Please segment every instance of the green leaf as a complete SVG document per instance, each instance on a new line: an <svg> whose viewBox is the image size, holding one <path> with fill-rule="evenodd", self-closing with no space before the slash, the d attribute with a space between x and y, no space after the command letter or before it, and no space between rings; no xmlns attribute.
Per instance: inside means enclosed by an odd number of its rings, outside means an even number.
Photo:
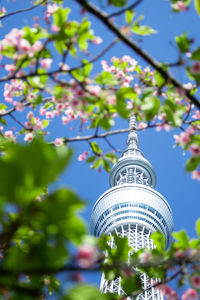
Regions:
<svg viewBox="0 0 200 300"><path fill-rule="evenodd" d="M142 282L139 274L137 274L135 275L127 278L123 278L121 284L122 284L122 288L127 295L131 295L131 293L139 291L141 291L142 287Z"/></svg>
<svg viewBox="0 0 200 300"><path fill-rule="evenodd" d="M93 169L95 169L99 168L102 163L102 158L100 158L96 160L91 167Z"/></svg>
<svg viewBox="0 0 200 300"><path fill-rule="evenodd" d="M190 172L195 170L198 166L200 163L200 157L192 156L191 158L187 160L186 165L186 171Z"/></svg>
<svg viewBox="0 0 200 300"><path fill-rule="evenodd" d="M181 35L176 37L175 36L175 40L180 51L182 53L188 52L190 45L190 41L187 36L187 33L186 32Z"/></svg>
<svg viewBox="0 0 200 300"><path fill-rule="evenodd" d="M160 106L160 101L159 99L155 97L150 94L150 95L145 96L142 103L141 108L141 109L145 114L146 120L148 121L152 120L153 117L158 113Z"/></svg>
<svg viewBox="0 0 200 300"><path fill-rule="evenodd" d="M85 161L88 163L89 163L93 162L96 158L96 156L92 156L88 157L89 158Z"/></svg>
<svg viewBox="0 0 200 300"><path fill-rule="evenodd" d="M96 142L91 142L90 145L93 151L98 154L102 153L102 149L100 148Z"/></svg>
<svg viewBox="0 0 200 300"><path fill-rule="evenodd" d="M167 119L172 125L176 127L180 127L182 123L182 118L185 111L185 108L183 106L176 104L173 100L169 99L168 99L164 102L164 106L162 107L162 111L166 113Z"/></svg>
<svg viewBox="0 0 200 300"><path fill-rule="evenodd" d="M102 85L109 85L113 86L118 84L118 82L113 74L112 74L109 72L105 71L103 72L99 75L96 77L95 82Z"/></svg>
<svg viewBox="0 0 200 300"><path fill-rule="evenodd" d="M66 26L66 23L68 15L70 11L70 9L68 8L59 7L55 12L53 15L54 19L54 21L55 25L59 27L62 31L62 29L64 30Z"/></svg>
<svg viewBox="0 0 200 300"><path fill-rule="evenodd" d="M155 77L156 83L158 87L162 87L165 83L166 82L162 75L157 71L155 73Z"/></svg>
<svg viewBox="0 0 200 300"><path fill-rule="evenodd" d="M129 117L130 112L127 108L126 100L123 96L119 90L119 92L116 96L117 96L116 111L117 109L118 114L122 117L126 119Z"/></svg>
<svg viewBox="0 0 200 300"><path fill-rule="evenodd" d="M108 299L106 294L100 292L99 289L91 285L82 284L78 284L70 290L69 289L68 295L60 299L63 300L100 300L104 300Z"/></svg>
<svg viewBox="0 0 200 300"><path fill-rule="evenodd" d="M197 48L197 49L192 52L192 56L189 58L193 60L198 60L196 61L200 60L200 47Z"/></svg>
<svg viewBox="0 0 200 300"><path fill-rule="evenodd" d="M200 217L196 222L196 231L199 237L200 235Z"/></svg>
<svg viewBox="0 0 200 300"><path fill-rule="evenodd" d="M144 36L149 35L156 34L157 32L157 31L150 27L145 25L141 25L141 26L137 23L135 23L132 28L132 30L135 34Z"/></svg>
<svg viewBox="0 0 200 300"><path fill-rule="evenodd" d="M175 239L178 241L174 242L174 246L181 249L182 250L186 250L189 245L189 239L185 231L183 230L179 231L181 232L172 233L172 236L176 238Z"/></svg>
<svg viewBox="0 0 200 300"><path fill-rule="evenodd" d="M121 7L126 5L127 3L127 1L125 0L109 0L109 4L111 4L117 7Z"/></svg>
<svg viewBox="0 0 200 300"><path fill-rule="evenodd" d="M194 0L194 5L196 10L199 16L200 14L200 0Z"/></svg>
<svg viewBox="0 0 200 300"><path fill-rule="evenodd" d="M107 160L103 159L102 162L103 168L109 173L111 169L109 162Z"/></svg>
<svg viewBox="0 0 200 300"><path fill-rule="evenodd" d="M156 245L156 250L161 253L163 253L164 252L166 248L166 244L165 237L162 233L158 232L155 232L151 234L151 239L153 240L155 247Z"/></svg>
<svg viewBox="0 0 200 300"><path fill-rule="evenodd" d="M55 148L51 145L46 144L40 140L35 140L29 145L25 145L13 144L9 146L5 155L0 160L0 197L8 202L23 203L32 200L42 192L43 188L56 179L58 175L65 167L68 162L72 152L70 149L64 146L62 147ZM9 187L12 186L12 189Z"/></svg>
<svg viewBox="0 0 200 300"><path fill-rule="evenodd" d="M133 18L135 14L136 13L132 10L126 10L126 14L125 15L126 18L126 22L129 26L132 22Z"/></svg>

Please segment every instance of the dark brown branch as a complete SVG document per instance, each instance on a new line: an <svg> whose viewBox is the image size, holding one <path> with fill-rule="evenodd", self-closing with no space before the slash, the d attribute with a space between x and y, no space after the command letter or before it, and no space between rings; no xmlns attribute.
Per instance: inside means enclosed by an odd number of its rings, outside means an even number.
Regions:
<svg viewBox="0 0 200 300"><path fill-rule="evenodd" d="M17 119L16 120L15 116L11 115L13 114L11 113L8 115L17 123L22 127L27 130L28 130L24 125L24 124Z"/></svg>
<svg viewBox="0 0 200 300"><path fill-rule="evenodd" d="M106 142L109 146L110 148L114 150L114 151L118 153L122 153L123 151L115 148L112 144L108 139L106 135L104 138Z"/></svg>
<svg viewBox="0 0 200 300"><path fill-rule="evenodd" d="M130 38L126 35L112 22L108 19L108 15L106 13L102 11L94 5L84 0L76 0L79 4L83 6L86 10L95 16L108 28L122 41L130 48L135 52L141 57L155 69L159 72L166 81L166 82L171 83L177 88L181 89L185 94L192 104L193 103L199 110L200 108L200 103L197 98L194 97L188 90L184 88L180 82L166 71L162 68L161 64L150 56L147 52L142 49Z"/></svg>
<svg viewBox="0 0 200 300"><path fill-rule="evenodd" d="M3 15L5 16L0 17L0 21L1 20L14 15L25 12L32 10L45 3L47 1L45 0L40 3L36 5L26 8L16 11Z"/></svg>
<svg viewBox="0 0 200 300"><path fill-rule="evenodd" d="M120 129L111 131L103 132L105 133L91 135L85 136L78 136L70 138L65 138L64 142L67 143L82 141L89 141L93 139L102 138L106 139L105 138L105 137L118 134L127 133L129 130L129 128L125 129ZM154 128L161 125L162 124L151 124L153 125L148 125L147 127L142 129L138 129L138 131L143 130L149 128Z"/></svg>
<svg viewBox="0 0 200 300"><path fill-rule="evenodd" d="M117 12L113 13L108 16L108 18L110 18L121 15L122 14L128 10L134 9L134 8L140 4L143 0L137 0L136 2L129 6L128 6L121 10Z"/></svg>

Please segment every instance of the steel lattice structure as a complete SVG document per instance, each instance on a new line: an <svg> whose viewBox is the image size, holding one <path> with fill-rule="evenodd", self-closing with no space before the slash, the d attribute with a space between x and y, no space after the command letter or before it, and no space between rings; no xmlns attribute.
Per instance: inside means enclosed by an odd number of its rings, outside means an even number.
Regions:
<svg viewBox="0 0 200 300"><path fill-rule="evenodd" d="M111 237L111 248L113 244L112 234L115 233L122 237L128 237L129 245L136 250L143 248L153 248L154 246L150 236L152 232L159 231L165 235L167 244L166 247L168 247L171 241L171 233L173 230L173 220L171 208L163 196L154 189L156 182L156 177L153 169L150 163L145 159L143 154L139 148L136 119L133 115L129 121L129 131L127 143L127 148L117 163L111 171L110 178L110 182L111 188L104 193L97 201L94 206L91 219L91 233L98 237L103 234L109 234ZM145 274L141 275L145 292L137 297L137 300L163 300L163 296L157 288L150 288L153 283ZM107 281L102 274L101 284L100 288L102 292L124 294L120 284L120 278L111 281Z"/></svg>

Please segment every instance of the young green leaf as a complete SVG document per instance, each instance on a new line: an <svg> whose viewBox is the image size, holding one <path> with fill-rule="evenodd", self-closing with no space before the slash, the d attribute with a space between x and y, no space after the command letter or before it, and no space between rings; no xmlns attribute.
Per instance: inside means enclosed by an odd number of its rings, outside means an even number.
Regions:
<svg viewBox="0 0 200 300"><path fill-rule="evenodd" d="M195 8L199 16L200 14L200 0L194 0L194 2Z"/></svg>
<svg viewBox="0 0 200 300"><path fill-rule="evenodd" d="M200 217L196 222L196 231L199 237L200 235Z"/></svg>

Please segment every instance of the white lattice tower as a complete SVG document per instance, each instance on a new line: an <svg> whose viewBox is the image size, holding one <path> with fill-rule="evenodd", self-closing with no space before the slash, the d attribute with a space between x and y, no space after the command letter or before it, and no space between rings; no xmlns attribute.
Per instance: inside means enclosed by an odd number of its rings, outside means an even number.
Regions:
<svg viewBox="0 0 200 300"><path fill-rule="evenodd" d="M109 234L112 242L112 234L115 233L122 237L127 237L129 241L129 245L136 250L143 248L153 248L154 246L150 236L152 232L159 231L165 235L167 247L170 245L171 233L173 230L173 219L171 210L169 205L162 195L157 192L154 188L156 181L156 177L153 169L151 165L145 158L139 147L137 130L136 117L132 116L129 121L129 132L127 142L127 148L117 163L111 171L110 178L110 182L111 188L104 193L97 201L94 206L91 219L91 232L97 237L103 234ZM154 282L148 278L145 273L141 276L145 293L138 295L136 300L163 300L163 296L158 289L150 288ZM124 294L123 290L121 289L120 278L111 281L107 281L102 274L102 277L100 289L104 292ZM113 246L111 241L111 247Z"/></svg>

